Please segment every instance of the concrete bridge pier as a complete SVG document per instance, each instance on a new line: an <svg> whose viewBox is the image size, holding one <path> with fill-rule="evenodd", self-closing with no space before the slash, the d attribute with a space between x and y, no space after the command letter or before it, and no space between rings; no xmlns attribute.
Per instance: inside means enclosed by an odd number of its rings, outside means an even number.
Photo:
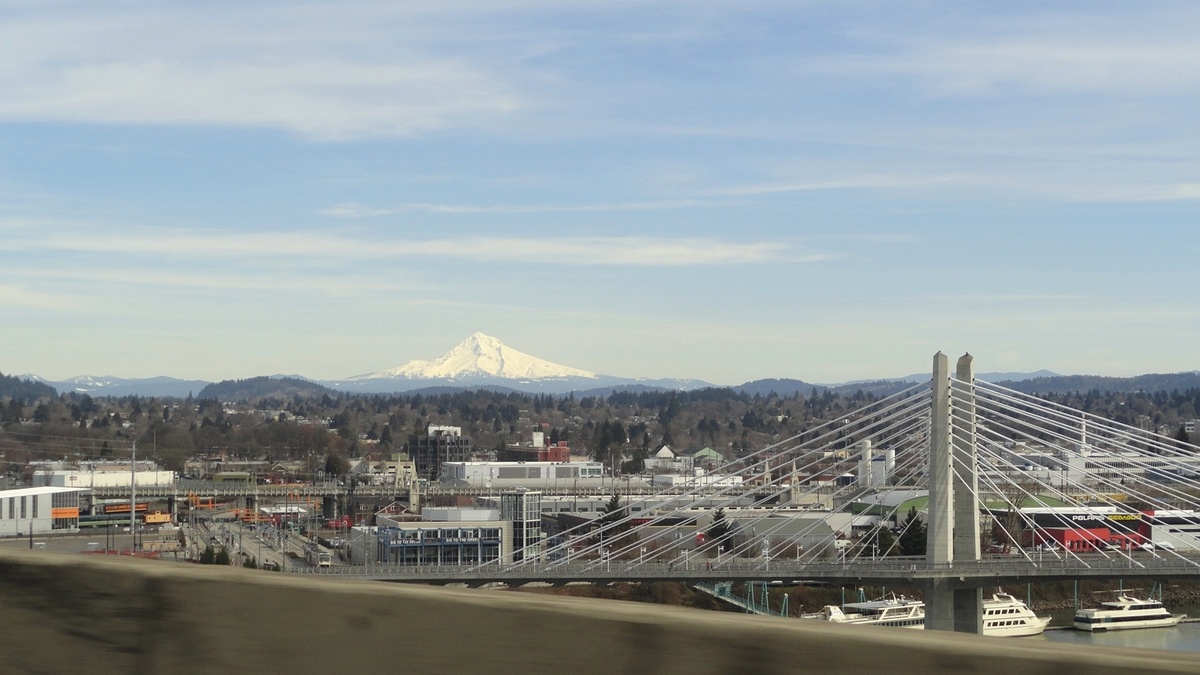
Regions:
<svg viewBox="0 0 1200 675"><path fill-rule="evenodd" d="M338 516L337 500L335 496L330 495L322 497L322 515L323 519L328 520L335 518Z"/></svg>

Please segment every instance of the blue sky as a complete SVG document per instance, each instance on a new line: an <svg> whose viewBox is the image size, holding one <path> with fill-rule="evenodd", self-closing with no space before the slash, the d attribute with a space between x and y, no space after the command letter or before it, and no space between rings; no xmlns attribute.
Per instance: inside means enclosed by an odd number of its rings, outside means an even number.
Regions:
<svg viewBox="0 0 1200 675"><path fill-rule="evenodd" d="M0 1L0 371L61 379L80 374L228 379L279 373L338 379L439 355L476 330L540 358L608 375L699 378L724 385L773 376L832 382L928 371L934 351L974 353L978 371L1032 371L1120 375L1200 369L1200 222L1200 4L1182 3L546 1L97 3Z"/></svg>

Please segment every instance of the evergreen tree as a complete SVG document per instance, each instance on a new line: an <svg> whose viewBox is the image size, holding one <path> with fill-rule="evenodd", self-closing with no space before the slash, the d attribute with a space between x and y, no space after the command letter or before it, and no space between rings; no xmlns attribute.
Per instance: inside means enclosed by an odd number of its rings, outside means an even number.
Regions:
<svg viewBox="0 0 1200 675"><path fill-rule="evenodd" d="M600 517L596 519L593 529L598 530L610 525L610 527L602 532L598 532L595 541L600 542L610 540L629 529L629 522L622 522L625 517L626 508L622 506L619 495L615 492L604 508Z"/></svg>
<svg viewBox="0 0 1200 675"><path fill-rule="evenodd" d="M1184 444L1190 444L1191 440L1190 435L1187 431L1185 426L1181 425L1174 436L1174 439Z"/></svg>
<svg viewBox="0 0 1200 675"><path fill-rule="evenodd" d="M714 514L711 522L705 534L709 542L719 547L724 546L725 541L729 538L732 529L725 513L724 508L718 508Z"/></svg>
<svg viewBox="0 0 1200 675"><path fill-rule="evenodd" d="M625 514L625 509L621 504L619 495L615 491L606 505L599 520L603 524L615 523L621 520Z"/></svg>
<svg viewBox="0 0 1200 675"><path fill-rule="evenodd" d="M904 528L899 538L899 551L902 556L917 556L926 554L927 530L926 524L919 518L915 507L912 507L909 512L905 521Z"/></svg>
<svg viewBox="0 0 1200 675"><path fill-rule="evenodd" d="M896 536L886 527L881 523L864 541L865 551L875 557L884 557L897 554Z"/></svg>

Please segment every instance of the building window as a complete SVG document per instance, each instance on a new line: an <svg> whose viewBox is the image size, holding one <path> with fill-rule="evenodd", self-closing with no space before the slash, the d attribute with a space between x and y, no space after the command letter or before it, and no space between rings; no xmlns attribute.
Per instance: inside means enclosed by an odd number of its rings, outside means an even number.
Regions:
<svg viewBox="0 0 1200 675"><path fill-rule="evenodd" d="M27 517L27 500L26 496L21 496L20 501L20 517L23 519Z"/></svg>
<svg viewBox="0 0 1200 675"><path fill-rule="evenodd" d="M37 519L39 514L38 511L39 503L41 495L33 495L31 500L32 502L32 518Z"/></svg>

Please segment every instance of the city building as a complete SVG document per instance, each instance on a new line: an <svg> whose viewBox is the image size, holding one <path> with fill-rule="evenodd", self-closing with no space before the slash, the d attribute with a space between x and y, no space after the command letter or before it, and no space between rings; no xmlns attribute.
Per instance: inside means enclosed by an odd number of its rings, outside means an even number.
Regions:
<svg viewBox="0 0 1200 675"><path fill-rule="evenodd" d="M462 436L461 427L429 425L424 436L416 435L410 436L407 446L407 452L416 469L417 477L432 481L436 480L440 474L442 465L447 462L461 462L470 460L472 451L469 439Z"/></svg>
<svg viewBox="0 0 1200 675"><path fill-rule="evenodd" d="M403 515L377 514L377 526L352 528L350 538L350 562L415 566L430 565L507 563L512 561L512 524L501 519L499 510L493 509L437 507L424 509L420 521L406 520Z"/></svg>
<svg viewBox="0 0 1200 675"><path fill-rule="evenodd" d="M512 523L513 548L513 562L539 558L545 549L542 529L541 492L517 489L501 493L501 519Z"/></svg>
<svg viewBox="0 0 1200 675"><path fill-rule="evenodd" d="M1121 506L1054 507L1023 508L1016 511L993 511L992 515L999 526L1011 527L1019 532L1016 536L1022 546L1048 545L1060 549L1081 552L1114 548L1129 549L1148 546L1177 549L1200 549L1200 513L1187 510L1167 510L1133 509Z"/></svg>
<svg viewBox="0 0 1200 675"><path fill-rule="evenodd" d="M124 487L134 483L138 486L153 487L168 487L175 484L178 475L172 471L160 471L155 463L150 461L138 461L134 467L127 461L124 462L85 463L70 465L59 462L30 464L33 469L31 484L36 487L45 486L90 489L102 487Z"/></svg>
<svg viewBox="0 0 1200 675"><path fill-rule="evenodd" d="M79 532L79 496L83 489L42 486L0 491L0 537L23 536L33 536L61 532Z"/></svg>
<svg viewBox="0 0 1200 675"><path fill-rule="evenodd" d="M561 463L557 462L499 462L449 461L443 463L439 482L445 485L459 487L498 488L496 489L522 487L542 490L604 487L612 484L611 480L605 481L603 464L596 462Z"/></svg>

